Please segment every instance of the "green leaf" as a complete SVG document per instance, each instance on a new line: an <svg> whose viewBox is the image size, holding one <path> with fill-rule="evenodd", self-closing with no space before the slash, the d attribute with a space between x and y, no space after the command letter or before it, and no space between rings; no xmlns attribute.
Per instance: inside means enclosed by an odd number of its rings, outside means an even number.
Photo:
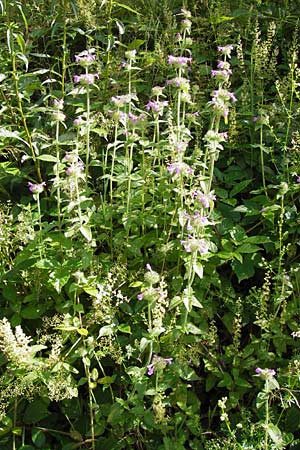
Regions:
<svg viewBox="0 0 300 450"><path fill-rule="evenodd" d="M202 331L196 326L192 323L188 323L186 327L186 328L189 334L190 333L195 335L199 335L202 334Z"/></svg>
<svg viewBox="0 0 300 450"><path fill-rule="evenodd" d="M46 401L41 399L37 399L28 405L25 411L23 418L24 423L26 424L30 424L38 422L45 418L49 416L50 414L48 410L49 401Z"/></svg>
<svg viewBox="0 0 300 450"><path fill-rule="evenodd" d="M92 239L92 235L91 228L87 225L83 225L80 227L80 231L82 234L87 240L87 241L91 241Z"/></svg>
<svg viewBox="0 0 300 450"><path fill-rule="evenodd" d="M225 371L222 375L223 379L218 383L218 387L222 387L231 388L233 384L233 382L232 378L230 374L226 372Z"/></svg>
<svg viewBox="0 0 300 450"><path fill-rule="evenodd" d="M255 274L254 264L252 259L250 255L246 254L242 262L236 260L232 261L231 265L234 272L237 276L238 277L238 281L240 282L245 279L247 279L251 277Z"/></svg>
<svg viewBox="0 0 300 450"><path fill-rule="evenodd" d="M129 11L134 13L135 14L140 15L140 13L128 6L128 5L117 2L113 2L113 4L125 9Z"/></svg>
<svg viewBox="0 0 300 450"><path fill-rule="evenodd" d="M0 128L0 139L1 137L6 138L10 138L19 140L26 144L28 147L29 145L25 140L20 137L18 132L14 132L6 129L4 128Z"/></svg>
<svg viewBox="0 0 300 450"><path fill-rule="evenodd" d="M32 440L36 447L41 448L45 445L46 441L46 438L44 432L41 430L33 427L31 436Z"/></svg>
<svg viewBox="0 0 300 450"><path fill-rule="evenodd" d="M198 276L201 280L203 277L203 267L199 262L198 264L194 263L193 266L194 271Z"/></svg>
<svg viewBox="0 0 300 450"><path fill-rule="evenodd" d="M262 250L259 246L252 244L246 243L244 244L243 244L237 248L237 251L241 253L255 253Z"/></svg>
<svg viewBox="0 0 300 450"><path fill-rule="evenodd" d="M123 421L123 409L120 404L116 403L115 402L112 406L109 414L107 420L110 425L120 425Z"/></svg>
<svg viewBox="0 0 300 450"><path fill-rule="evenodd" d="M236 184L233 188L230 193L230 196L233 197L237 194L245 189L253 180L252 179L248 179L243 181L242 181Z"/></svg>
<svg viewBox="0 0 300 450"><path fill-rule="evenodd" d="M252 385L246 380L242 378L238 378L235 380L235 384L240 387L248 388L252 388Z"/></svg>
<svg viewBox="0 0 300 450"><path fill-rule="evenodd" d="M77 328L77 332L82 336L88 336L88 330L84 328Z"/></svg>
<svg viewBox="0 0 300 450"><path fill-rule="evenodd" d="M131 329L130 325L126 324L121 324L117 327L119 328L117 329L123 333L131 334Z"/></svg>
<svg viewBox="0 0 300 450"><path fill-rule="evenodd" d="M43 154L45 155L41 155L36 158L43 161L57 163L57 158L55 156L48 154Z"/></svg>
<svg viewBox="0 0 300 450"><path fill-rule="evenodd" d="M20 314L22 318L29 319L36 319L41 317L44 313L46 309L45 305L43 305L31 304L22 309Z"/></svg>
<svg viewBox="0 0 300 450"><path fill-rule="evenodd" d="M36 450L33 446L29 445L22 445L22 446L17 449L19 450Z"/></svg>
<svg viewBox="0 0 300 450"><path fill-rule="evenodd" d="M269 399L269 397L267 393L263 391L261 392L259 392L256 399L256 408L259 409L263 407Z"/></svg>
<svg viewBox="0 0 300 450"><path fill-rule="evenodd" d="M271 242L271 241L270 237L262 235L260 236L251 236L247 238L247 243L256 244L262 244Z"/></svg>
<svg viewBox="0 0 300 450"><path fill-rule="evenodd" d="M275 444L277 446L283 443L282 433L281 432L279 428L275 425L271 423L269 423L266 429L271 439ZM280 448L279 446L278 448Z"/></svg>
<svg viewBox="0 0 300 450"><path fill-rule="evenodd" d="M129 49L127 50L132 50L137 49L145 43L145 40L137 39L136 39L130 43L127 48Z"/></svg>
<svg viewBox="0 0 300 450"><path fill-rule="evenodd" d="M200 380L199 376L195 373L194 369L186 365L183 365L178 367L178 373L181 378L187 381L195 381Z"/></svg>

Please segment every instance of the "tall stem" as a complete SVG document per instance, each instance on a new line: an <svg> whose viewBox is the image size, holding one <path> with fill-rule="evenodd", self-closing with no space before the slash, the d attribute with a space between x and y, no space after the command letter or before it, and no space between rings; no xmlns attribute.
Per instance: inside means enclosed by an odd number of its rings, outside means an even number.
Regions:
<svg viewBox="0 0 300 450"><path fill-rule="evenodd" d="M86 118L87 122L86 133L86 184L88 181L89 166L90 150L90 89L88 83L86 86ZM86 74L88 74L88 68L86 68Z"/></svg>

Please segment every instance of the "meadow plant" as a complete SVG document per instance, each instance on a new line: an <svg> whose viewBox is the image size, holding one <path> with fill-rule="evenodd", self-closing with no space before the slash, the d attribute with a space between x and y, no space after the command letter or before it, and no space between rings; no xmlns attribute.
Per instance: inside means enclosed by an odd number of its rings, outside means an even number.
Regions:
<svg viewBox="0 0 300 450"><path fill-rule="evenodd" d="M299 303L300 285L298 265L299 153L298 25L293 5L256 2L233 4L218 2L162 2L130 1L46 2L0 2L0 34L3 44L0 52L1 144L0 177L0 370L0 442L1 450L142 449L272 449L297 448L299 437Z"/></svg>

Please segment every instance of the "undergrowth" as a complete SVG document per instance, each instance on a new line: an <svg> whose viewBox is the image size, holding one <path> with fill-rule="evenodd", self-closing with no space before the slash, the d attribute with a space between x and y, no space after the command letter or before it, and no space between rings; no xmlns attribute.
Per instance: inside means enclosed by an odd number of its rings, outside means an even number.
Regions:
<svg viewBox="0 0 300 450"><path fill-rule="evenodd" d="M299 103L300 95L298 2L221 2L217 0L174 2L169 0L105 1L95 0L33 1L1 0L0 94L1 98L0 156L0 379L0 450L143 449L147 450L300 449L299 422L299 383L300 377L299 340L299 226L300 158Z"/></svg>

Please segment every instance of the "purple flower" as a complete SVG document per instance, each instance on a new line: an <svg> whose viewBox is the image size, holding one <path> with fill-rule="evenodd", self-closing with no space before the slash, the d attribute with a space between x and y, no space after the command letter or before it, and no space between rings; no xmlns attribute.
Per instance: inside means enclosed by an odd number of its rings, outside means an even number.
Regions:
<svg viewBox="0 0 300 450"><path fill-rule="evenodd" d="M125 52L125 57L128 59L133 61L135 59L137 52L137 51L135 48L134 50L130 50Z"/></svg>
<svg viewBox="0 0 300 450"><path fill-rule="evenodd" d="M93 64L96 58L96 55L92 53L94 53L94 49L89 50L85 51L84 51L78 55L75 56L75 61L80 65L83 67L88 67Z"/></svg>
<svg viewBox="0 0 300 450"><path fill-rule="evenodd" d="M154 371L154 364L151 364L147 366L148 372L146 373L150 376L153 375Z"/></svg>
<svg viewBox="0 0 300 450"><path fill-rule="evenodd" d="M190 87L190 80L182 77L178 77L168 80L166 80L166 84L169 85L176 87L178 87L184 91L186 92L189 91Z"/></svg>
<svg viewBox="0 0 300 450"><path fill-rule="evenodd" d="M77 163L73 163L67 168L66 169L66 174L71 177L76 177L80 176L84 169L84 167L83 162L79 160Z"/></svg>
<svg viewBox="0 0 300 450"><path fill-rule="evenodd" d="M223 46L219 46L217 47L218 51L229 58L231 57L231 52L233 49L234 48L232 44L230 44Z"/></svg>
<svg viewBox="0 0 300 450"><path fill-rule="evenodd" d="M142 291L141 294L140 292L137 296L137 298L140 302L142 300L144 295Z"/></svg>
<svg viewBox="0 0 300 450"><path fill-rule="evenodd" d="M141 114L138 116L137 116L130 112L127 117L128 117L130 123L134 126L134 125L138 125L142 123L146 117L145 114Z"/></svg>
<svg viewBox="0 0 300 450"><path fill-rule="evenodd" d="M228 81L229 78L232 73L233 72L229 69L223 69L221 70L211 70L211 73L212 77L215 77L217 81L224 81L222 82Z"/></svg>
<svg viewBox="0 0 300 450"><path fill-rule="evenodd" d="M192 16L191 12L190 11L183 8L181 10L181 14L186 18L191 18Z"/></svg>
<svg viewBox="0 0 300 450"><path fill-rule="evenodd" d="M168 164L168 165L167 169L170 174L173 175L177 176L181 174L186 175L192 175L194 172L194 170L184 162L176 162Z"/></svg>
<svg viewBox="0 0 300 450"><path fill-rule="evenodd" d="M96 74L87 73L87 74L78 75L74 75L74 77L73 78L75 83L79 83L83 85L90 85L95 83L95 79L98 79L100 75Z"/></svg>
<svg viewBox="0 0 300 450"><path fill-rule="evenodd" d="M230 70L231 73L230 67L230 63L226 61L220 60L219 59L217 66L218 69L221 69Z"/></svg>
<svg viewBox="0 0 300 450"><path fill-rule="evenodd" d="M226 119L228 116L229 110L229 106L231 102L236 102L237 100L234 94L235 93L230 92L225 89L217 89L219 90L214 90L212 94L212 101L210 102L214 109L221 115Z"/></svg>
<svg viewBox="0 0 300 450"><path fill-rule="evenodd" d="M78 116L78 117L74 119L73 124L76 127L78 127L84 123L83 118L82 120L82 116Z"/></svg>
<svg viewBox="0 0 300 450"><path fill-rule="evenodd" d="M276 375L276 371L273 369L262 369L259 367L255 369L255 373L260 376L264 379L266 380L271 378L272 377Z"/></svg>
<svg viewBox="0 0 300 450"><path fill-rule="evenodd" d="M196 190L191 192L191 195L193 199L197 199L202 205L205 208L209 208L212 203L216 198L216 197L213 191L212 191L209 193L205 194L198 190Z"/></svg>
<svg viewBox="0 0 300 450"><path fill-rule="evenodd" d="M192 58L190 57L183 57L185 56L176 57L172 55L169 55L168 58L168 64L177 66L178 67L185 67L192 62Z"/></svg>
<svg viewBox="0 0 300 450"><path fill-rule="evenodd" d="M35 184L30 182L28 182L28 187L31 193L35 194L39 194L43 192L44 190L44 186L46 186L46 184L47 183L43 182L39 184Z"/></svg>
<svg viewBox="0 0 300 450"><path fill-rule="evenodd" d="M149 100L146 106L146 110L149 111L151 110L152 112L157 113L161 115L163 112L163 108L167 106L168 106L168 101L150 100Z"/></svg>
<svg viewBox="0 0 300 450"><path fill-rule="evenodd" d="M190 30L190 29L192 25L192 24L191 20L187 19L183 19L181 22L181 26L183 30Z"/></svg>
<svg viewBox="0 0 300 450"><path fill-rule="evenodd" d="M117 107L121 107L125 105L126 104L130 103L131 99L131 95L127 94L127 95L114 96L110 99L112 103L114 103Z"/></svg>
<svg viewBox="0 0 300 450"><path fill-rule="evenodd" d="M189 253L196 253L198 252L203 255L208 253L208 245L205 239L195 239L197 238L190 236L192 235L188 235L188 239L186 240L181 240L181 244L183 245L186 252Z"/></svg>
<svg viewBox="0 0 300 450"><path fill-rule="evenodd" d="M189 144L185 141L180 141L182 142L178 142L175 146L175 148L178 152L182 152L181 153L185 151L188 145Z"/></svg>
<svg viewBox="0 0 300 450"><path fill-rule="evenodd" d="M62 99L54 99L53 104L54 108L60 110L62 110L64 106L64 100Z"/></svg>
<svg viewBox="0 0 300 450"><path fill-rule="evenodd" d="M155 355L153 355L152 362L151 364L147 365L147 369L148 369L147 373L149 376L153 375L154 371L157 370L164 370L166 366L172 363L173 362L173 358L165 358Z"/></svg>

